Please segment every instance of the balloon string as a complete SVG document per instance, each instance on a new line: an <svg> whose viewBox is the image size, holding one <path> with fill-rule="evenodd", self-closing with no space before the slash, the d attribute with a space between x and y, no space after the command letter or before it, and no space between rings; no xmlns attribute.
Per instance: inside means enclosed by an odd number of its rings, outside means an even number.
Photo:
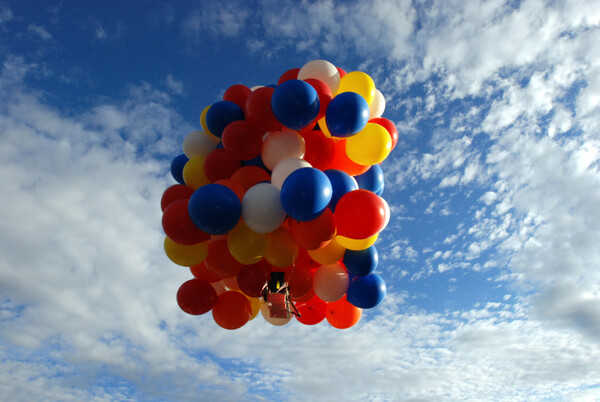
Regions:
<svg viewBox="0 0 600 402"><path fill-rule="evenodd" d="M291 298L289 294L289 280L286 287L286 296L290 304L294 311L289 310L291 311L290 312L298 317L301 317L301 315L297 309ZM293 277L295 270L295 261L292 265L292 271L290 277L290 278Z"/></svg>

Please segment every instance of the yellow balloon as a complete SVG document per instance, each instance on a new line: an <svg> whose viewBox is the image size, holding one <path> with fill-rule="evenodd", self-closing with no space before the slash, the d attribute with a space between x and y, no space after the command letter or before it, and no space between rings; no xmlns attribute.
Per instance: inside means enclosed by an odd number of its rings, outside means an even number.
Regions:
<svg viewBox="0 0 600 402"><path fill-rule="evenodd" d="M327 127L325 117L322 117L322 118L318 120L318 125L321 131L326 137L331 138L337 138L332 136L329 131Z"/></svg>
<svg viewBox="0 0 600 402"><path fill-rule="evenodd" d="M182 245L175 242L169 238L165 236L164 245L164 249L167 256L171 261L178 265L189 267L199 264L207 257L208 251L208 241L207 241L192 245Z"/></svg>
<svg viewBox="0 0 600 402"><path fill-rule="evenodd" d="M342 259L344 255L346 248L337 241L336 242L337 236L325 246L319 249L315 250L307 250L310 257L315 261L321 264L325 265L332 264Z"/></svg>
<svg viewBox="0 0 600 402"><path fill-rule="evenodd" d="M363 72L357 71L352 72L348 73L341 78L339 88L336 94L347 92L354 92L362 96L370 106L376 95L376 88L374 82L370 76Z"/></svg>
<svg viewBox="0 0 600 402"><path fill-rule="evenodd" d="M344 247L348 249L356 251L365 249L369 247L375 243L377 239L379 234L377 233L370 237L363 239L353 239L338 235L333 239L335 240Z"/></svg>
<svg viewBox="0 0 600 402"><path fill-rule="evenodd" d="M195 190L205 185L210 183L204 172L204 164L205 158L201 156L197 156L188 160L183 169L183 177L186 185L194 189Z"/></svg>
<svg viewBox="0 0 600 402"><path fill-rule="evenodd" d="M254 319L257 316L261 309L261 299L259 298L255 298L246 296L250 303L252 314L250 320Z"/></svg>
<svg viewBox="0 0 600 402"><path fill-rule="evenodd" d="M355 135L347 138L346 145L346 153L349 159L358 164L365 165L372 165L380 163L388 156L391 151L392 143L390 133L382 126L375 123L367 123L364 129Z"/></svg>
<svg viewBox="0 0 600 402"><path fill-rule="evenodd" d="M227 236L227 242L228 248L232 256L239 262L246 265L250 265L259 261L264 257L267 249L269 234L262 234L252 231L241 219L237 226L229 232Z"/></svg>
<svg viewBox="0 0 600 402"><path fill-rule="evenodd" d="M221 139L214 135L208 128L206 124L206 116L207 112L212 105L210 105L205 107L201 113L200 118L200 122L201 126L203 129L216 143L220 142Z"/></svg>
<svg viewBox="0 0 600 402"><path fill-rule="evenodd" d="M289 230L283 227L280 227L269 234L268 247L265 256L265 260L270 264L276 267L281 268L290 266L297 260L299 252L299 246L294 240Z"/></svg>

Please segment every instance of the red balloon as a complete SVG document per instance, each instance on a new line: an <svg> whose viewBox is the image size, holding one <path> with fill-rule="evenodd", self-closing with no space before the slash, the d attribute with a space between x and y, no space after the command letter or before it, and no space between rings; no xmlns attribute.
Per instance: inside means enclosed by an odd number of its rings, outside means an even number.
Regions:
<svg viewBox="0 0 600 402"><path fill-rule="evenodd" d="M379 232L385 225L386 210L384 202L381 197L370 191L362 189L351 191L343 195L337 203L334 216L338 234L353 239L364 239L372 236Z"/></svg>
<svg viewBox="0 0 600 402"><path fill-rule="evenodd" d="M199 315L204 314L211 310L217 301L217 295L215 289L206 281L198 279L192 279L182 284L177 293L177 302L180 308L185 312L192 315Z"/></svg>
<svg viewBox="0 0 600 402"><path fill-rule="evenodd" d="M290 219L290 230L293 237L300 247L309 250L313 250L321 248L328 244L332 240L336 233L336 227L333 212L327 207L320 216L310 221L302 221L302 222Z"/></svg>
<svg viewBox="0 0 600 402"><path fill-rule="evenodd" d="M313 284L314 271L309 266L296 264L288 274L288 282L290 297L295 298L300 298L308 294L312 288Z"/></svg>
<svg viewBox="0 0 600 402"><path fill-rule="evenodd" d="M244 266L242 270L237 276L237 280L240 290L249 297L260 297L263 288L268 279L269 271L269 265L263 260L262 260L254 264Z"/></svg>
<svg viewBox="0 0 600 402"><path fill-rule="evenodd" d="M186 245L193 245L210 239L210 235L197 227L191 219L188 210L188 199L180 199L170 203L165 210L162 217L162 226L165 233L170 239L179 244Z"/></svg>
<svg viewBox="0 0 600 402"><path fill-rule="evenodd" d="M203 168L206 176L213 183L222 179L228 179L235 171L241 167L241 164L238 158L233 154L224 149L218 148L210 152L206 157Z"/></svg>
<svg viewBox="0 0 600 402"><path fill-rule="evenodd" d="M248 97L252 93L251 89L245 86L240 84L236 84L228 88L224 93L223 100L232 102L236 104L243 110L245 106L245 103Z"/></svg>
<svg viewBox="0 0 600 402"><path fill-rule="evenodd" d="M314 130L314 129L317 125L317 120L315 119L305 127L299 130L299 133L303 136L307 133L308 133Z"/></svg>
<svg viewBox="0 0 600 402"><path fill-rule="evenodd" d="M311 78L303 80L310 84L317 92L319 98L320 104L320 109L318 114L315 120L318 120L325 116L326 109L330 102L333 97L331 90L323 81L316 79Z"/></svg>
<svg viewBox="0 0 600 402"><path fill-rule="evenodd" d="M222 278L226 278L236 276L243 269L243 265L233 258L229 251L227 244L227 240L224 238L220 238L216 239L212 239L208 244L208 254L205 260L208 270Z"/></svg>
<svg viewBox="0 0 600 402"><path fill-rule="evenodd" d="M236 195L239 199L241 202L242 200L246 190L244 188L239 182L230 178L228 179L222 179L215 182L215 184L221 184L231 189Z"/></svg>
<svg viewBox="0 0 600 402"><path fill-rule="evenodd" d="M300 68L293 68L289 70L288 70L281 75L277 83L277 85L278 85L285 81L297 79L298 74L300 70Z"/></svg>
<svg viewBox="0 0 600 402"><path fill-rule="evenodd" d="M166 189L162 196L161 201L161 210L164 211L169 204L174 201L181 199L189 199L195 190L185 185L179 184L175 184Z"/></svg>
<svg viewBox="0 0 600 402"><path fill-rule="evenodd" d="M249 160L261 155L263 132L248 121L242 120L238 121L235 121L227 125L222 134L222 141L224 149L230 152L237 158L241 160Z"/></svg>
<svg viewBox="0 0 600 402"><path fill-rule="evenodd" d="M314 325L319 323L325 319L327 311L327 304L328 303L315 296L308 301L303 303L299 303L295 306L300 314L300 317L296 317L298 321L306 325Z"/></svg>
<svg viewBox="0 0 600 402"><path fill-rule="evenodd" d="M389 133L391 137L392 141L392 145L391 149L393 150L395 147L397 143L398 139L398 132L396 127L394 123L388 119L381 117L370 119L369 122L378 124L384 127Z"/></svg>
<svg viewBox="0 0 600 402"><path fill-rule="evenodd" d="M266 171L258 166L248 165L249 166L244 166L235 171L230 178L241 184L245 191L256 184L265 181L270 181L271 179L270 174Z"/></svg>
<svg viewBox="0 0 600 402"><path fill-rule="evenodd" d="M347 74L346 71L338 67L336 67L340 75L340 79L341 78Z"/></svg>
<svg viewBox="0 0 600 402"><path fill-rule="evenodd" d="M267 87L262 87L257 89L248 96L244 109L247 121L251 122L256 127L265 132L276 131L281 130L283 126L276 118L273 113L271 106L271 98L275 88Z"/></svg>
<svg viewBox="0 0 600 402"><path fill-rule="evenodd" d="M336 140L327 137L320 131L314 130L302 135L305 141L305 154L303 159L310 163L315 168L322 170L328 169L332 162L335 154Z"/></svg>
<svg viewBox="0 0 600 402"><path fill-rule="evenodd" d="M211 283L220 281L222 278L211 271L207 267L205 261L204 261L196 265L190 267L190 271L195 278L203 280Z"/></svg>
<svg viewBox="0 0 600 402"><path fill-rule="evenodd" d="M235 291L226 291L219 295L217 300L212 310L213 318L216 323L223 328L231 330L240 328L248 322L252 315L252 311L250 303L247 297L242 293Z"/></svg>
<svg viewBox="0 0 600 402"><path fill-rule="evenodd" d="M346 150L346 139L345 139L335 141L335 151L333 159L328 169L336 169L344 171L350 175L354 176L359 175L366 172L370 167L370 165L360 165L354 162L347 157Z"/></svg>
<svg viewBox="0 0 600 402"><path fill-rule="evenodd" d="M298 257L296 261L296 265L301 265L313 271L320 267L322 264L319 263L313 260L309 254L306 249L300 249Z"/></svg>

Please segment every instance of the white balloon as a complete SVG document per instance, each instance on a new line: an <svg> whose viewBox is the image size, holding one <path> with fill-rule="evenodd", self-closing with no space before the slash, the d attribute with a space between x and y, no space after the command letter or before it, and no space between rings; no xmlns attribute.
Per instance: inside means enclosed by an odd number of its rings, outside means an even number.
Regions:
<svg viewBox="0 0 600 402"><path fill-rule="evenodd" d="M391 216L390 206L389 205L386 200L382 197L380 198L382 199L384 206L385 210L385 214L384 223L381 229L380 228L380 232L384 230L387 226L390 220Z"/></svg>
<svg viewBox="0 0 600 402"><path fill-rule="evenodd" d="M263 87L263 85L256 85L250 88L253 93L255 90Z"/></svg>
<svg viewBox="0 0 600 402"><path fill-rule="evenodd" d="M340 75L335 65L325 60L314 60L305 64L300 70L298 74L298 79L303 80L310 78L321 80L331 89L332 94L336 93L340 84Z"/></svg>
<svg viewBox="0 0 600 402"><path fill-rule="evenodd" d="M282 160L291 157L303 158L305 151L305 142L302 136L296 131L289 129L284 129L280 131L271 132L264 140L261 154L263 162L268 169L272 171L277 163Z"/></svg>
<svg viewBox="0 0 600 402"><path fill-rule="evenodd" d="M298 169L306 167L313 167L310 163L300 158L293 157L284 159L277 163L274 168L271 175L271 183L280 190L286 178L293 172Z"/></svg>
<svg viewBox="0 0 600 402"><path fill-rule="evenodd" d="M386 103L383 95L377 88L376 90L375 96L372 102L369 106L370 113L368 118L370 119L382 116L385 110Z"/></svg>
<svg viewBox="0 0 600 402"><path fill-rule="evenodd" d="M345 295L349 285L349 277L345 268L338 263L326 265L321 265L314 274L313 289L318 297L327 302L333 302L339 300Z"/></svg>
<svg viewBox="0 0 600 402"><path fill-rule="evenodd" d="M193 131L187 135L183 142L183 151L186 156L190 159L197 156L206 157L210 152L216 148L216 144L214 140L207 134L203 131Z"/></svg>
<svg viewBox="0 0 600 402"><path fill-rule="evenodd" d="M250 188L244 195L242 202L242 219L249 228L255 232L264 234L272 232L279 227L283 223L287 216L281 204L280 197L280 189L269 183L258 183Z"/></svg>

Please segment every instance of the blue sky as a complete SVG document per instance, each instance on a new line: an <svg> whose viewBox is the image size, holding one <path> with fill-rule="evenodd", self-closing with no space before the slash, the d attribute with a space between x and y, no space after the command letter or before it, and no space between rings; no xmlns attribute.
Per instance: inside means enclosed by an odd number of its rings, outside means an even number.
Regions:
<svg viewBox="0 0 600 402"><path fill-rule="evenodd" d="M6 400L517 400L600 400L600 170L600 8L596 1L359 1L103 2L99 3L0 1L0 341L0 391ZM397 125L400 143L383 165L392 219L376 244L381 257L378 271L389 285L386 299L351 329L342 332L323 323L312 328L295 322L276 328L259 317L235 332L216 327L210 315L193 317L180 312L175 300L176 290L191 274L170 262L162 250L160 196L170 183L169 165L188 133L200 129L199 114L235 83L250 86L275 83L283 71L323 58L346 70L368 72L386 98L385 116Z"/></svg>

